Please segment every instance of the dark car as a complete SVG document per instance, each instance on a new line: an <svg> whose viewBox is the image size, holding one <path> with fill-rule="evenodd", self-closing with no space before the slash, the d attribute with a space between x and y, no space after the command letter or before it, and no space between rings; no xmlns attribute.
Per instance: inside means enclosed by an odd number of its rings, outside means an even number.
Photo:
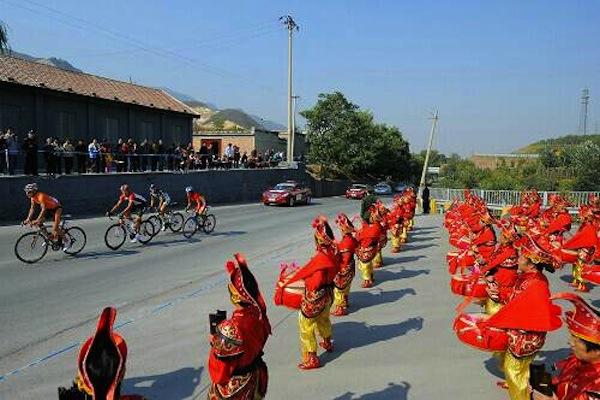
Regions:
<svg viewBox="0 0 600 400"><path fill-rule="evenodd" d="M367 194L373 193L373 189L368 185L364 184L352 184L346 191L345 195L347 199L360 199L364 198Z"/></svg>
<svg viewBox="0 0 600 400"><path fill-rule="evenodd" d="M403 192L410 187L409 186L409 185L405 183L401 182L394 184L393 187L394 192L399 193Z"/></svg>
<svg viewBox="0 0 600 400"><path fill-rule="evenodd" d="M293 206L299 203L309 204L312 196L311 190L305 186L295 181L285 181L287 182L280 183L265 191L262 196L262 201L264 205L286 205Z"/></svg>

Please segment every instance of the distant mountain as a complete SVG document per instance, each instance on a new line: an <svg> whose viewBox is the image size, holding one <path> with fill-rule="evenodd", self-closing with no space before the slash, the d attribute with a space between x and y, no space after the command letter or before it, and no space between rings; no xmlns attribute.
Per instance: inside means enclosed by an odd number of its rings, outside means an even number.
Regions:
<svg viewBox="0 0 600 400"><path fill-rule="evenodd" d="M27 54L14 51L10 51L10 55L14 57L20 58L25 60L32 61L44 64L49 65L62 69L75 72L84 72L79 69L75 67L67 61L63 59L54 57L50 57L46 58L38 57L31 56Z"/></svg>
<svg viewBox="0 0 600 400"><path fill-rule="evenodd" d="M590 135L568 135L556 138L551 138L542 140L535 142L517 150L516 153L527 154L534 154L539 153L546 148L558 149L581 144L589 140L600 145L600 134L592 134Z"/></svg>
<svg viewBox="0 0 600 400"><path fill-rule="evenodd" d="M237 127L239 129L250 129L253 127L259 129L264 129L264 127L247 113L240 109L224 109L226 110L221 110L216 113L208 120L208 124L217 125L224 123L226 129L229 129ZM232 127L228 128L228 125Z"/></svg>
<svg viewBox="0 0 600 400"><path fill-rule="evenodd" d="M287 127L284 125L274 121L269 120L265 120L258 116L251 114L250 115L251 117L260 124L267 130L272 131L286 131Z"/></svg>
<svg viewBox="0 0 600 400"><path fill-rule="evenodd" d="M157 88L163 90L178 100L186 104L191 107L197 107L208 108L214 110L218 110L217 106L211 103L199 101L193 97L183 93L175 91L169 88L164 87Z"/></svg>

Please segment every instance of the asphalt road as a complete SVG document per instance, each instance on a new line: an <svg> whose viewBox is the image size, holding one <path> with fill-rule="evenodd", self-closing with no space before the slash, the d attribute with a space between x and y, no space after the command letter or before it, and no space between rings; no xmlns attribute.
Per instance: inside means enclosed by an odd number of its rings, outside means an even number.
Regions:
<svg viewBox="0 0 600 400"><path fill-rule="evenodd" d="M200 235L188 240L177 234L161 233L147 246L127 243L116 253L104 247L103 234L110 223L105 217L73 221L88 233L88 245L80 257L71 258L59 253L50 253L40 263L30 266L16 261L12 248L17 237L26 228L0 227L0 399L56 399L56 386L69 384L76 372L76 355L80 344L93 330L100 310L108 304L118 307L117 329L127 340L129 351L124 392L142 394L153 400L204 399L208 383L205 368L208 346L208 314L218 308L230 310L223 264L235 252L245 253L269 304L269 314L274 330L265 350L270 376L268 399L333 399L342 400L464 398L504 399L507 395L495 387L494 367L490 355L466 347L456 340L451 329L455 306L461 301L450 294L444 259L448 247L439 216L419 216L411 241L400 254L391 255L388 248L384 253L386 267L376 273L377 286L368 290L360 288L356 279L351 296L352 307L350 316L334 319L335 352L322 356L323 368L303 373L296 368L299 358L296 312L273 306L270 301L281 261L304 263L312 253L311 219L321 213L333 219L339 210L354 216L359 211L359 203L339 198L316 199L313 205L293 208L266 207L256 204L213 208L219 222L212 236ZM545 358L552 359L565 354L566 334L563 330L549 337ZM552 279L554 290L565 290L567 285L556 276Z"/></svg>

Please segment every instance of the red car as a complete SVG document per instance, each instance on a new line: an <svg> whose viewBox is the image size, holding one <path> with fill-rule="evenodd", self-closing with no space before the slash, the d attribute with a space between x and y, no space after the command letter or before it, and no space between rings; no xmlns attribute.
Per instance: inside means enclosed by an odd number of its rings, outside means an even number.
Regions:
<svg viewBox="0 0 600 400"><path fill-rule="evenodd" d="M354 184L349 188L347 189L346 194L346 198L349 199L362 199L368 194L372 193L372 189L369 185L363 184Z"/></svg>
<svg viewBox="0 0 600 400"><path fill-rule="evenodd" d="M262 201L264 205L286 205L293 206L298 203L310 204L312 194L310 189L294 181L285 181L287 182L277 184L272 188L265 191L262 195Z"/></svg>

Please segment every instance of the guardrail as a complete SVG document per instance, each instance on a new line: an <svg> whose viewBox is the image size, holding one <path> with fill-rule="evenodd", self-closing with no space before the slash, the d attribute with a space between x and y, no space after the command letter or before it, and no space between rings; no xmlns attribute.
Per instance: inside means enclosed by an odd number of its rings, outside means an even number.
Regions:
<svg viewBox="0 0 600 400"><path fill-rule="evenodd" d="M490 208L502 208L509 205L516 205L520 203L522 192L510 190L493 190L473 189L472 192L484 199ZM588 202L590 194L600 196L600 192L586 191L556 192L558 191L541 191L539 193L542 199L542 207L548 207L548 200L550 195L555 194L563 194L572 204L571 211L576 211L579 206ZM464 200L464 189L438 188L430 188L430 198L434 199L439 202L451 202L455 199Z"/></svg>

